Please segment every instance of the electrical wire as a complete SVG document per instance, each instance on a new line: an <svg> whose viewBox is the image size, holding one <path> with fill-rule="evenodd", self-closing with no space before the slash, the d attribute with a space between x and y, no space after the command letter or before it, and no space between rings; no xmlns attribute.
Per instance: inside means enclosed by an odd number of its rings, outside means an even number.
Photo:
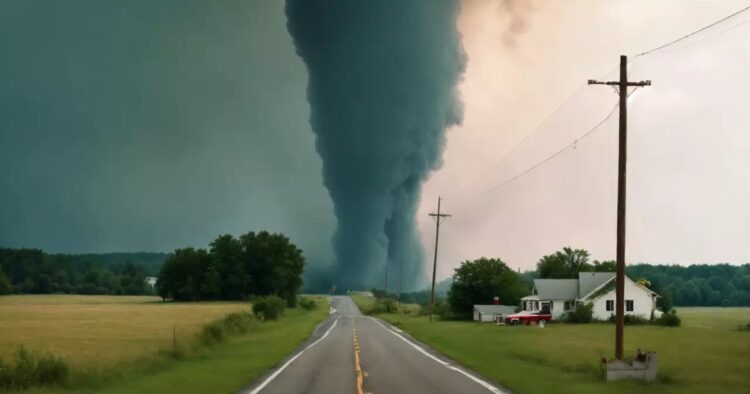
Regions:
<svg viewBox="0 0 750 394"><path fill-rule="evenodd" d="M644 52L637 54L636 57L643 56L660 50L675 44L699 33L719 24L728 20L749 10L750 10L750 5L734 13L701 28L688 34L682 36L678 38L660 46Z"/></svg>

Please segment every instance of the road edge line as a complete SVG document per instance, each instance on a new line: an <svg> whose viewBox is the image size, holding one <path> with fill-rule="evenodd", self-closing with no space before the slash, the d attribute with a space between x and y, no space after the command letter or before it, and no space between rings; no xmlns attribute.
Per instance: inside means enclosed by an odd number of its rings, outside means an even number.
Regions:
<svg viewBox="0 0 750 394"><path fill-rule="evenodd" d="M307 350L314 346L328 336L332 330L337 324L339 318L337 317L334 321L330 328L318 339L300 351L279 368L275 371L259 385L251 391L245 391L244 393L252 394L256 394L260 392L267 385L281 373L287 367Z"/></svg>
<svg viewBox="0 0 750 394"><path fill-rule="evenodd" d="M385 326L377 319L371 316L370 317L373 321L387 331L401 339L412 347L436 362L449 369L458 372L490 391L496 394L508 394L508 392L501 390L494 385L476 376L465 371L461 368L442 360L431 354L421 346L411 341L395 331Z"/></svg>

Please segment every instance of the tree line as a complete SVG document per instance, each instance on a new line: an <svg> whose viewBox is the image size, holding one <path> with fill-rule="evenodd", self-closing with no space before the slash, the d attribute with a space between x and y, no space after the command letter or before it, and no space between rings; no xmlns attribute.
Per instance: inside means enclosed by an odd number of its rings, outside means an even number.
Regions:
<svg viewBox="0 0 750 394"><path fill-rule="evenodd" d="M0 248L0 294L46 294L55 293L78 294L119 295L133 295L154 294L154 289L144 282L147 276L155 276L167 255L160 253L118 253L96 254L48 254L39 249L26 249Z"/></svg>
<svg viewBox="0 0 750 394"><path fill-rule="evenodd" d="M210 243L209 249L196 249L191 247L179 249L167 258L158 276L157 287L158 294L164 298L180 301L219 300L242 300L255 296L276 295L284 299L289 306L295 306L301 286L305 262L302 251L285 236L262 231L257 233L251 231L237 238L227 234L220 236Z"/></svg>

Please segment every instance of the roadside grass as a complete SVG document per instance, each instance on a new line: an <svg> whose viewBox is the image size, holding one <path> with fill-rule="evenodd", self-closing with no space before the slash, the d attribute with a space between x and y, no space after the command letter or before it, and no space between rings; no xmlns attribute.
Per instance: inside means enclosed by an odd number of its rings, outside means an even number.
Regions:
<svg viewBox="0 0 750 394"><path fill-rule="evenodd" d="M35 295L0 296L0 357L9 360L21 344L28 349L61 357L75 370L98 370L111 368L121 363L137 359L146 360L156 357L160 351L172 350L173 326L178 346L192 341L205 324L233 312L250 311L250 304L245 302L163 303L159 297L139 296L36 295Z"/></svg>
<svg viewBox="0 0 750 394"><path fill-rule="evenodd" d="M379 316L469 368L518 393L554 392L559 393L703 393L708 392L747 393L750 386L750 333L739 331L736 327L750 321L750 308L676 308L683 321L682 327L630 326L625 328L625 355L633 355L637 348L658 351L661 374L657 382L649 383L630 381L606 382L600 362L601 357L612 357L614 342L614 325L606 323L577 325L567 324L550 324L543 329L536 327L507 327L488 323L434 320L431 326L425 317L414 317L401 314L384 314ZM357 296L355 303L363 300Z"/></svg>
<svg viewBox="0 0 750 394"><path fill-rule="evenodd" d="M24 391L25 394L76 393L162 393L166 392L193 393L234 393L276 365L287 355L308 338L317 325L327 317L328 309L324 307L327 303L323 297L314 297L319 307L311 311L306 311L301 308L287 309L279 320L254 325L249 333L226 337L221 341L210 346L198 347L176 359L163 355L144 363L138 362L122 363L117 374L102 376L91 375L88 381L66 388L36 388Z"/></svg>
<svg viewBox="0 0 750 394"><path fill-rule="evenodd" d="M360 310L363 314L372 314L373 309L376 305L376 299L371 296L360 293L354 292L350 296L354 301L357 305ZM404 303L398 308L400 313L415 316L419 314L421 307L417 304L408 304Z"/></svg>

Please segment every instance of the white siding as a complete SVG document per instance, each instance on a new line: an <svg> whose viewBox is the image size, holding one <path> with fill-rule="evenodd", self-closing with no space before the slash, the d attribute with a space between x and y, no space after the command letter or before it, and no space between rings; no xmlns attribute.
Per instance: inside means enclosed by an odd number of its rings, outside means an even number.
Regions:
<svg viewBox="0 0 750 394"><path fill-rule="evenodd" d="M654 308L654 301L652 298L651 293L645 290L634 282L626 278L625 283L625 300L633 300L634 311L629 311L625 310L625 314L630 314L639 315L644 318L650 318L652 309ZM614 308L611 312L606 310L606 300L615 301L615 289L606 294L601 296L594 301L593 314L593 319L605 320L615 313Z"/></svg>
<svg viewBox="0 0 750 394"><path fill-rule="evenodd" d="M552 313L553 319L558 319L561 315L565 313L564 307L565 301L566 300L555 300L554 302L553 300Z"/></svg>

